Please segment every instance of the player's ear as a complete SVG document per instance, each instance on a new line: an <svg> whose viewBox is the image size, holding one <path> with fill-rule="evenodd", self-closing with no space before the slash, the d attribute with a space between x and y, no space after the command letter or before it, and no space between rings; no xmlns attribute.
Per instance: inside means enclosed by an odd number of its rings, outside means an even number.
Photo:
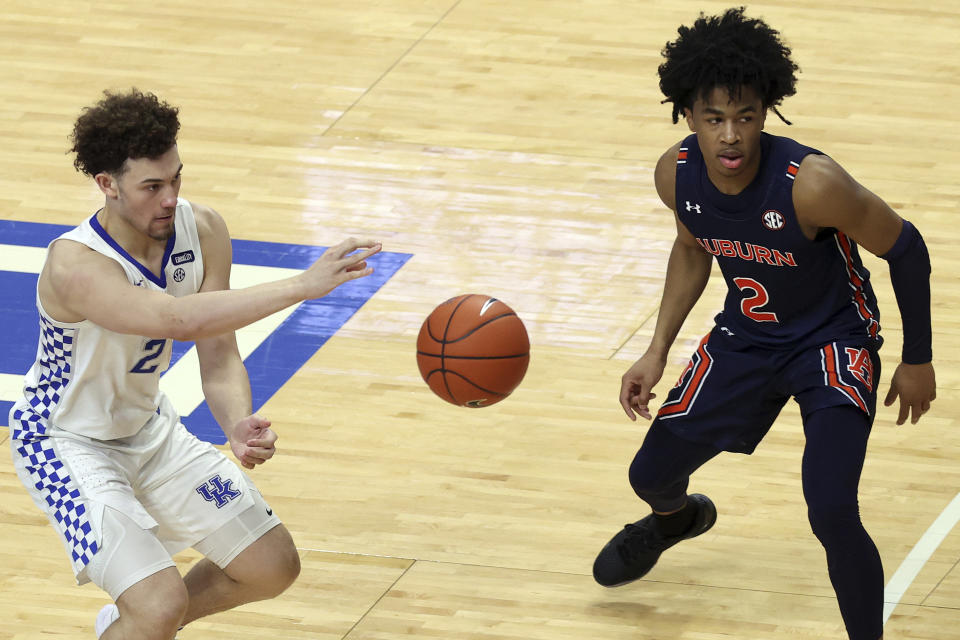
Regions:
<svg viewBox="0 0 960 640"><path fill-rule="evenodd" d="M683 109L684 119L686 120L688 127L691 132L696 132L696 128L694 122L693 113L690 108L684 107Z"/></svg>
<svg viewBox="0 0 960 640"><path fill-rule="evenodd" d="M111 174L106 172L100 172L94 176L94 180L101 191L109 198L117 198L119 193L118 178Z"/></svg>

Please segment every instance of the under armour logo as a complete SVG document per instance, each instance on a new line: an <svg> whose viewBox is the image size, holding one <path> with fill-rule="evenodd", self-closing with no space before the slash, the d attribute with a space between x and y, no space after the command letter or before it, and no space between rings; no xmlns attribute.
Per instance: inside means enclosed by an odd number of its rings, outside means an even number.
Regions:
<svg viewBox="0 0 960 640"><path fill-rule="evenodd" d="M698 214L702 213L700 204L693 204L692 205L690 201L686 201L686 211L689 212L695 210Z"/></svg>
<svg viewBox="0 0 960 640"><path fill-rule="evenodd" d="M229 479L224 482L218 474L202 485L196 488L197 493L201 495L207 502L215 502L218 509L221 509L231 501L241 496L241 492L232 488L233 479Z"/></svg>

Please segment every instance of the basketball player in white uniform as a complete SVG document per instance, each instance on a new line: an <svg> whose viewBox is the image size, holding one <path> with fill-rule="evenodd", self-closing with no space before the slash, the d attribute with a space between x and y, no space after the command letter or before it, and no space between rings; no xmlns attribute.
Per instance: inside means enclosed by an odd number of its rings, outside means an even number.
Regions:
<svg viewBox="0 0 960 640"><path fill-rule="evenodd" d="M104 208L51 244L36 290L41 329L37 360L26 377L24 395L10 412L12 452L18 475L63 542L79 583L94 581L117 602L102 609L94 625L98 639L170 640L182 626L202 616L281 594L299 574L299 558L290 535L243 471L217 449L186 432L169 400L159 390L159 377L169 364L172 340L196 340L205 397L241 466L251 469L274 456L277 437L268 420L252 414L249 383L233 331L292 304L328 294L337 285L372 273L364 260L381 249L378 243L350 239L328 250L312 267L296 277L239 290L229 290L231 251L226 225L215 211L179 198L181 164L176 142L178 111L153 96L135 91L109 95L79 117L73 135L76 168L92 176L105 196ZM182 578L170 556L191 545L206 556Z"/></svg>

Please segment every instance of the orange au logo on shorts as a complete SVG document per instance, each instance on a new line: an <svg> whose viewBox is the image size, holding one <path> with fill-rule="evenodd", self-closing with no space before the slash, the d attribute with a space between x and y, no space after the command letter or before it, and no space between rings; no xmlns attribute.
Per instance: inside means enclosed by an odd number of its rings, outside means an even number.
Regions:
<svg viewBox="0 0 960 640"><path fill-rule="evenodd" d="M848 358L847 370L871 392L873 389L873 366L869 353L866 349L846 347L845 352Z"/></svg>

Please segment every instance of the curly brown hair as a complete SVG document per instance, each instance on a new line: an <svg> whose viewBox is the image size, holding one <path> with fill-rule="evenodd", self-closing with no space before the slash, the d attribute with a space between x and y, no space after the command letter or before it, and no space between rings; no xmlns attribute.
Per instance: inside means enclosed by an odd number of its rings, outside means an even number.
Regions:
<svg viewBox="0 0 960 640"><path fill-rule="evenodd" d="M77 154L73 164L77 170L92 177L102 172L120 175L125 171L127 158L155 158L162 155L174 145L180 125L178 118L178 109L158 99L156 95L133 88L129 92L121 93L104 92L105 97L93 106L84 108L74 127L71 137L73 145L69 151Z"/></svg>

